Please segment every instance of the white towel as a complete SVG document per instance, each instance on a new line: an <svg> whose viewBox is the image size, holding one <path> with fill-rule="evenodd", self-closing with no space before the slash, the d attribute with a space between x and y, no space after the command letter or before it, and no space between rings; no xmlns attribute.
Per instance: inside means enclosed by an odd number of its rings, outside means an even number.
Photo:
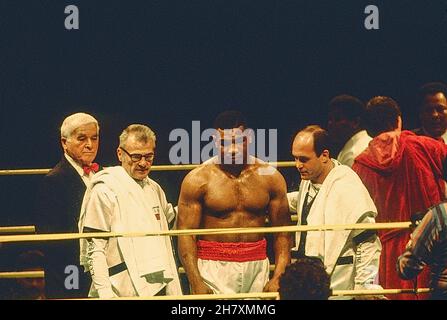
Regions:
<svg viewBox="0 0 447 320"><path fill-rule="evenodd" d="M335 165L324 181L308 215L307 222L309 226L318 225L353 224L363 220L366 215L373 217L377 216L377 210L367 190L356 173L346 166L342 165L337 161L332 159ZM308 256L318 256L324 258L324 263L326 267L326 271L331 274L338 258L352 230L345 230L343 231L316 231L307 233L305 252ZM300 190L297 198L301 208L310 183L311 182L303 180L300 185ZM300 239L300 233L296 233L297 246ZM298 213L298 226L300 223L301 213ZM340 196L339 192L345 192L344 196Z"/></svg>
<svg viewBox="0 0 447 320"><path fill-rule="evenodd" d="M141 187L132 179L122 167L118 166L108 168L97 173L92 180L90 185L85 194L79 222L79 230L83 229L85 214L86 216L86 205L89 199L91 190L97 183L104 183L116 194L120 209L120 215L114 225L112 232L152 232L160 230L160 222L166 224L165 218L158 221L152 213L152 207L153 203L148 198ZM166 237L154 236L148 237L118 238L118 243L129 269L131 269L133 264L136 268L136 272L141 276L145 276L151 273L165 272L165 278L173 278L172 271L169 265L168 251L166 247ZM87 245L87 241L81 240L80 244L81 248L81 264L87 267L87 257L86 253ZM167 229L167 225L163 225L163 229Z"/></svg>

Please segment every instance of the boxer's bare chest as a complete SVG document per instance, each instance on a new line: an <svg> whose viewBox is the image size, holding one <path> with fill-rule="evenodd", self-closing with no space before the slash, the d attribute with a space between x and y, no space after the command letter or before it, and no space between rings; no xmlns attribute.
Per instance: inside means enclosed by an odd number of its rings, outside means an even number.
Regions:
<svg viewBox="0 0 447 320"><path fill-rule="evenodd" d="M213 216L228 215L234 213L246 213L260 215L265 214L270 200L269 189L267 178L259 175L255 170L249 170L236 176L222 172L216 172L210 176L204 196L203 204L205 213Z"/></svg>

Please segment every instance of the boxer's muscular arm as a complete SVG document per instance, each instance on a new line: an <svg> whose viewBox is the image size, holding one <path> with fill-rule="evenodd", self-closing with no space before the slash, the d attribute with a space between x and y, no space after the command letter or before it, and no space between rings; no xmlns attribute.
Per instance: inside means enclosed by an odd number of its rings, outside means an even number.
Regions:
<svg viewBox="0 0 447 320"><path fill-rule="evenodd" d="M288 207L288 201L286 195L286 184L284 178L279 172L275 172L272 176L272 180L270 194L269 213L269 217L272 226L284 226L291 225L291 219ZM289 233L274 233L274 241L275 261L276 267L271 280L267 284L263 291L278 291L279 285L279 278L284 271L286 267L290 262L291 238Z"/></svg>
<svg viewBox="0 0 447 320"><path fill-rule="evenodd" d="M178 205L178 218L177 229L199 229L202 216L202 189L200 186L200 180L195 171L187 175L182 183ZM214 293L203 281L198 270L196 236L187 236L185 235L178 238L178 249L181 261L185 269L191 286L192 294L199 294Z"/></svg>

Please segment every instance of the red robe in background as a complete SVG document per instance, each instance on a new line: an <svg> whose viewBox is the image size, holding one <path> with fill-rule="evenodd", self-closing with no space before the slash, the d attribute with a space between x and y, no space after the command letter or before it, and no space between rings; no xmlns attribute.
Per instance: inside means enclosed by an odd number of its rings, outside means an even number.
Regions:
<svg viewBox="0 0 447 320"><path fill-rule="evenodd" d="M428 137L418 136L409 131L394 131L381 134L373 139L366 150L356 158L352 169L356 171L367 188L378 210L376 222L398 222L409 221L412 214L425 211L430 207L445 199L445 182L443 178L443 163L447 155L447 148L445 144ZM379 283L385 288L413 288L415 284L411 281L401 280L396 271L396 262L399 255L403 252L410 235L410 229L401 229L397 230L382 230L378 232L383 246L381 257L379 273ZM417 278L417 285L420 289L429 287L428 271L426 270ZM389 298L396 299L414 299L415 295L397 295Z"/></svg>

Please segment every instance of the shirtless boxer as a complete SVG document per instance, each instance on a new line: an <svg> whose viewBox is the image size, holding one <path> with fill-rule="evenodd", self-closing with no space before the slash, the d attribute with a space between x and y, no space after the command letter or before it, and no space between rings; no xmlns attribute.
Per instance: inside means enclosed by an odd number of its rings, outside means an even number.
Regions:
<svg viewBox="0 0 447 320"><path fill-rule="evenodd" d="M221 114L216 118L215 127L218 133L216 140L219 155L189 173L185 178L181 187L179 202L178 229L264 227L267 214L272 226L283 226L291 224L286 195L286 182L281 174L258 159L247 155L247 137L241 134L247 126L241 114L235 111L228 111ZM276 268L271 279L269 281L269 262L266 251L266 241L262 233L253 233L249 234L233 234L190 236L179 236L179 253L187 274L193 294L218 293L240 293L270 291L277 291L279 287L279 278L290 261L291 237L286 233L276 233L274 237L274 247Z"/></svg>

